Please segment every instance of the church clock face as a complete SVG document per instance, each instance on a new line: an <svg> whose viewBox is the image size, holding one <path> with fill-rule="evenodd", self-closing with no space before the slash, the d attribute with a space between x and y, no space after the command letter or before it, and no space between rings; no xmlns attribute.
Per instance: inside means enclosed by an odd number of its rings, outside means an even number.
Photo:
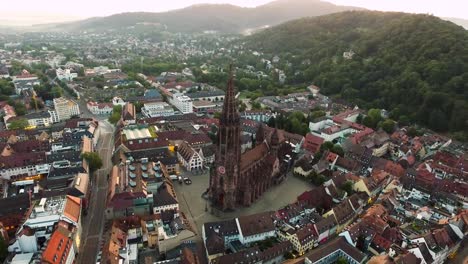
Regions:
<svg viewBox="0 0 468 264"><path fill-rule="evenodd" d="M218 172L221 174L225 174L226 171L224 166L219 166L218 168Z"/></svg>

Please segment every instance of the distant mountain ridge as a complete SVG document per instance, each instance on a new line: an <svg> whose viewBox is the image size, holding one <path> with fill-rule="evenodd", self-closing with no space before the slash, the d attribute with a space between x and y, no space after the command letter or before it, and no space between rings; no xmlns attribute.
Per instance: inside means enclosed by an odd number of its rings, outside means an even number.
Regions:
<svg viewBox="0 0 468 264"><path fill-rule="evenodd" d="M156 13L142 12L117 14L106 17L102 17L92 18L74 22L51 25L38 25L41 29L59 31L90 31L117 30L143 24L163 27L166 31L188 33L192 32L215 31L223 33L239 33L245 30L265 26L271 26L279 24L286 21L303 17L310 17L323 15L350 10L361 10L363 8L343 6L338 6L328 2L317 0L278 0L253 8L245 8L228 4L198 4L185 8L166 12Z"/></svg>
<svg viewBox="0 0 468 264"><path fill-rule="evenodd" d="M468 30L468 19L455 18L449 17L447 18L442 18L442 19L453 22L454 23L463 27Z"/></svg>

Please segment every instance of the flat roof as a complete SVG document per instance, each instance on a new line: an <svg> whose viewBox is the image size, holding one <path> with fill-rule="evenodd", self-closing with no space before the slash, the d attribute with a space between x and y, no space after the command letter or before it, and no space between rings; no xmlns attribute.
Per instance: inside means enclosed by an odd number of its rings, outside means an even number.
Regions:
<svg viewBox="0 0 468 264"><path fill-rule="evenodd" d="M152 137L150 132L148 128L129 128L123 130L123 134L124 134L127 140L141 139L144 138L150 138Z"/></svg>

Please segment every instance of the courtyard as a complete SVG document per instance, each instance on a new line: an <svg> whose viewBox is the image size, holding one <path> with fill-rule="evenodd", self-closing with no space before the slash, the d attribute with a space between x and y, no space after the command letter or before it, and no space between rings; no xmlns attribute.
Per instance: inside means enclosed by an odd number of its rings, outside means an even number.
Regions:
<svg viewBox="0 0 468 264"><path fill-rule="evenodd" d="M224 213L220 216L216 216L211 213L209 202L202 197L202 193L206 191L209 181L209 174L207 172L201 175L188 176L192 179L192 184L188 185L174 182L174 186L178 197L180 209L195 226L198 234L201 234L202 223L230 219L240 216L253 214L266 211L275 210L295 201L298 195L314 187L298 178L291 175L283 182L279 185L274 187L269 190L257 201L253 205L249 207L239 209L233 212ZM201 240L200 235L195 238Z"/></svg>

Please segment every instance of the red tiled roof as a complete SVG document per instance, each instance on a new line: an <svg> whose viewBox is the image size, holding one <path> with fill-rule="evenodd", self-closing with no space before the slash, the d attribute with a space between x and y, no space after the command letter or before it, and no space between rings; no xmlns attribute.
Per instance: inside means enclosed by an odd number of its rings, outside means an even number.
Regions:
<svg viewBox="0 0 468 264"><path fill-rule="evenodd" d="M308 133L305 138L304 147L304 149L313 153L317 153L320 149L320 146L323 144L324 140L323 138L316 136L310 133Z"/></svg>
<svg viewBox="0 0 468 264"><path fill-rule="evenodd" d="M80 198L68 195L67 194L66 206L65 204L64 214L65 216L75 222L78 222L80 217L81 211L81 200Z"/></svg>
<svg viewBox="0 0 468 264"><path fill-rule="evenodd" d="M42 262L45 263L55 264L64 263L67 258L73 243L72 239L69 237L70 231L61 225L52 233L51 237L48 242L48 244L42 256Z"/></svg>
<svg viewBox="0 0 468 264"><path fill-rule="evenodd" d="M121 209L125 208L130 207L133 205L133 200L136 199L140 198L144 198L147 196L142 192L124 192L120 193L116 193L109 202L108 207L111 207L117 209Z"/></svg>
<svg viewBox="0 0 468 264"><path fill-rule="evenodd" d="M385 251L389 249L392 244L393 243L382 236L378 234L376 234L372 242L374 244L380 249L383 251Z"/></svg>

